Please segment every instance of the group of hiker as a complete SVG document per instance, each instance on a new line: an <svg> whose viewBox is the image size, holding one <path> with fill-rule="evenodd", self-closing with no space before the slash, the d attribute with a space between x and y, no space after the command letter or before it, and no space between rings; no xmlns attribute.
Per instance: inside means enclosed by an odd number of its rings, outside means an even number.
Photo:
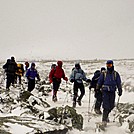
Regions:
<svg viewBox="0 0 134 134"><path fill-rule="evenodd" d="M85 88L83 82L84 81L90 83L89 90L90 92L93 87L95 94L95 98L96 98L94 110L96 114L102 114L102 122L105 127L109 121L109 114L114 107L115 105L116 89L118 89L118 92L119 98L122 94L122 86L121 79L119 74L114 68L114 64L112 60L108 60L106 63L106 67L107 68L103 67L99 70L96 70L91 80L86 77L85 73L82 68L81 69L80 63L76 63L74 68L73 68L69 78L69 80L72 84L73 82L73 106L75 109L76 105L76 101L80 107L82 105L81 101L85 93ZM52 99L53 101L57 101L57 92L59 88L61 82L61 78L62 78L66 81L68 81L68 79L65 75L64 71L62 68L62 61L58 61L56 67L52 67L52 69L49 75L50 83L53 83L53 95ZM103 108L103 115L102 113L100 109L101 109L101 104ZM80 90L80 94L78 97L78 88Z"/></svg>
<svg viewBox="0 0 134 134"><path fill-rule="evenodd" d="M32 92L31 91L35 88L35 80L36 76L37 78L40 82L40 78L39 74L35 68L35 63L31 63L31 67L29 69L29 65L30 66L28 61L25 62L25 69L24 66L22 63L16 63L15 58L13 55L9 60L8 58L6 62L3 66L4 71L5 69L6 77L6 90L9 91L10 89L11 83L15 88L15 84L19 83L21 86L22 82L21 83L22 76L26 75L24 76L27 78L28 86L28 91ZM18 82L16 81L19 80Z"/></svg>
<svg viewBox="0 0 134 134"><path fill-rule="evenodd" d="M100 70L95 70L94 75L91 80L87 78L85 73L81 67L80 63L75 63L75 65L70 74L69 78L66 77L64 69L62 68L63 64L63 62L61 61L57 61L57 65L55 64L52 65L50 70L49 77L50 85L52 82L53 88L53 90L52 101L56 102L57 100L57 92L60 86L62 79L63 78L66 82L69 81L74 84L73 85L73 106L75 109L77 102L80 107L82 105L81 100L82 102L83 97L85 94L85 88L83 82L84 81L88 83L89 83L89 93L93 87L95 94L95 98L96 98L94 110L96 114L102 114L102 122L103 122L105 126L109 120L109 114L114 107L115 105L116 89L118 89L118 95L120 96L122 95L122 91L121 80L119 73L114 69L114 64L112 60L108 60L106 63L106 68L104 67L100 68ZM16 76L19 76L19 82L21 85L21 78L24 74L28 81L28 91L31 92L35 87L35 78L37 78L39 82L40 81L40 77L38 72L35 68L35 63L31 63L31 67L29 69L29 63L25 61L25 69L17 64L14 57L11 57L11 59L8 59L6 64L2 66L5 70L7 77L6 88L8 91L11 84L15 85L14 84ZM17 72L21 67L21 75ZM101 111L101 105L103 108L103 114ZM80 95L78 95L78 90L80 90Z"/></svg>

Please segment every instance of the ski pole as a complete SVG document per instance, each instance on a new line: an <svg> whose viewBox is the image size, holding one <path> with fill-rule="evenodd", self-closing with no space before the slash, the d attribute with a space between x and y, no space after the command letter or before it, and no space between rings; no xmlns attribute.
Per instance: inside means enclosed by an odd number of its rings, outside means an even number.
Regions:
<svg viewBox="0 0 134 134"><path fill-rule="evenodd" d="M115 120L118 108L118 106L120 99L120 95L118 98L116 107L117 109L116 109L114 117L113 122L115 122Z"/></svg>
<svg viewBox="0 0 134 134"><path fill-rule="evenodd" d="M62 105L63 107L68 96L70 90L68 91L67 92ZM66 83L66 89L67 87L67 81Z"/></svg>
<svg viewBox="0 0 134 134"><path fill-rule="evenodd" d="M68 91L63 102L62 106L64 106L66 100L68 95Z"/></svg>
<svg viewBox="0 0 134 134"><path fill-rule="evenodd" d="M88 110L88 123L90 119L90 117L89 119L90 109L90 100L91 94L91 90L89 90L89 97Z"/></svg>
<svg viewBox="0 0 134 134"><path fill-rule="evenodd" d="M95 104L97 99L95 98L94 102L92 106L91 111L92 112L95 107Z"/></svg>

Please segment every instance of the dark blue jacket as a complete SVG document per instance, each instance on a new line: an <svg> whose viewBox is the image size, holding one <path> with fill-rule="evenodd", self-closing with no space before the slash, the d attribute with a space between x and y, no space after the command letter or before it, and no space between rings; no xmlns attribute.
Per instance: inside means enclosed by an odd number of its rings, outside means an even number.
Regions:
<svg viewBox="0 0 134 134"><path fill-rule="evenodd" d="M39 79L39 75L36 69L31 69L31 68L27 70L26 75L27 78L33 80L35 79L36 76L38 80Z"/></svg>
<svg viewBox="0 0 134 134"><path fill-rule="evenodd" d="M90 88L92 88L96 89L96 86L101 73L98 69L96 72L95 70L94 76L93 76L90 84Z"/></svg>
<svg viewBox="0 0 134 134"><path fill-rule="evenodd" d="M108 110L110 111L114 108L115 100L115 92L118 87L118 94L122 95L120 94L122 94L122 89L120 75L119 76L118 72L114 71L111 72L107 70L108 71L106 71L102 73L101 74L98 81L97 85L96 90L99 90L100 88L102 89L103 97L102 96L103 102L103 108Z"/></svg>
<svg viewBox="0 0 134 134"><path fill-rule="evenodd" d="M121 79L119 73L115 71L109 72L108 70L106 71L100 75L97 85L97 87L102 88L102 92L103 91L115 92L118 87L119 94L120 93L122 93Z"/></svg>

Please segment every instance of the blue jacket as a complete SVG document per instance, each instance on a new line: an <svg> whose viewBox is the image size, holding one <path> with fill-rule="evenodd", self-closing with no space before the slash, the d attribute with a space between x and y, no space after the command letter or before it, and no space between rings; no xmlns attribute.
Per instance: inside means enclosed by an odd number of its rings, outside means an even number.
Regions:
<svg viewBox="0 0 134 134"><path fill-rule="evenodd" d="M72 71L71 75L70 76L70 81L73 80L79 83L83 83L83 81L81 80L87 81L87 80L86 76L84 72L81 68L79 69L74 68Z"/></svg>
<svg viewBox="0 0 134 134"><path fill-rule="evenodd" d="M109 72L108 70L102 73L101 74L98 81L97 86L98 88L102 88L103 91L115 92L118 87L119 94L120 93L122 93L121 79L119 73L115 71Z"/></svg>
<svg viewBox="0 0 134 134"><path fill-rule="evenodd" d="M27 78L33 80L35 79L36 76L38 80L39 78L40 80L39 75L36 69L31 69L31 68L27 70L26 75Z"/></svg>

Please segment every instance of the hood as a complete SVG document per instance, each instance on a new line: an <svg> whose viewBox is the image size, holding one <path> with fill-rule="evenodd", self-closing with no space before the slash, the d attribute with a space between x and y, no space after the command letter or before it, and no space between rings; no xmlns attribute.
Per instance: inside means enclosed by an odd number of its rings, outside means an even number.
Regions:
<svg viewBox="0 0 134 134"><path fill-rule="evenodd" d="M59 67L62 67L63 63L62 61L58 61L57 64Z"/></svg>

